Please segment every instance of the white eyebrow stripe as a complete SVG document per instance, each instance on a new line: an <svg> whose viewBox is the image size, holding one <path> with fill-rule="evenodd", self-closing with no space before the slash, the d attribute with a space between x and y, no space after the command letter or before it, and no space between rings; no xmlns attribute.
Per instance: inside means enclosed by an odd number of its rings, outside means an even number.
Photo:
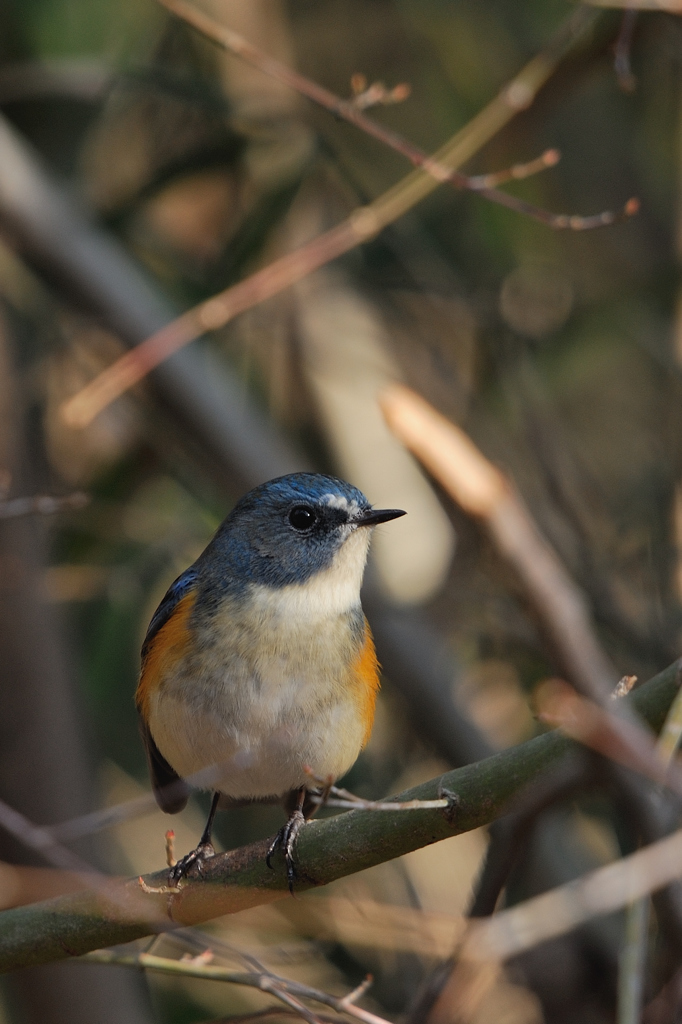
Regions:
<svg viewBox="0 0 682 1024"><path fill-rule="evenodd" d="M353 518L360 509L360 504L354 499L348 500L345 496L329 493L322 496L322 501L329 507L347 511L349 518Z"/></svg>
<svg viewBox="0 0 682 1024"><path fill-rule="evenodd" d="M347 509L349 504L347 499L343 496L330 493L323 495L322 501L330 507L341 509Z"/></svg>

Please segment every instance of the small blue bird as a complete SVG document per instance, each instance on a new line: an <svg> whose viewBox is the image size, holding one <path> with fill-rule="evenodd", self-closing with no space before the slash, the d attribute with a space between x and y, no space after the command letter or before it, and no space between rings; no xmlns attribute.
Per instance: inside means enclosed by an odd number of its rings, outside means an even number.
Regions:
<svg viewBox="0 0 682 1024"><path fill-rule="evenodd" d="M172 584L151 620L142 649L142 667L136 697L152 782L158 804L166 813L178 813L187 803L192 776L209 771L214 798L200 844L170 870L173 884L212 854L211 831L219 801L229 804L284 800L290 816L270 848L267 861L278 846L283 847L290 889L295 879L293 851L296 838L313 804L305 798L317 779L334 781L348 772L371 733L379 683L378 666L371 633L359 601L371 530L366 529L406 514L401 510L374 510L360 490L334 477L306 472L278 478L254 489L239 501L199 558Z"/></svg>

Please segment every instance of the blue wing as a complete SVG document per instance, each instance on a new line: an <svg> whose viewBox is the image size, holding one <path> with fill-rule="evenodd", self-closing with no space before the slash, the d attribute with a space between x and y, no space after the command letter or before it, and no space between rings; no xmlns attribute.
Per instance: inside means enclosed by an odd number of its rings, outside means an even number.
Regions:
<svg viewBox="0 0 682 1024"><path fill-rule="evenodd" d="M151 619L142 647L142 660L144 660L152 640L165 623L169 620L176 606L196 585L198 577L195 569L189 569L184 572L172 583Z"/></svg>

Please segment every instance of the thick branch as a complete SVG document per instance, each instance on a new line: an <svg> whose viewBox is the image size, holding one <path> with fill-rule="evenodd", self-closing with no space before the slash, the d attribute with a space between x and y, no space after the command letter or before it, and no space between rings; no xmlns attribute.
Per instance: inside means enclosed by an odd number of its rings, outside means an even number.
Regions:
<svg viewBox="0 0 682 1024"><path fill-rule="evenodd" d="M281 861L272 872L265 866L266 841L217 856L205 865L203 878L186 882L179 893L145 893L136 881L112 880L110 895L101 890L70 895L0 913L0 970L5 972L24 966L76 956L96 948L203 921L287 896L286 876ZM356 810L327 820L311 822L301 835L297 849L300 890L319 886L445 838L486 824L502 816L510 804L553 765L571 756L576 744L554 731L417 787L395 799L434 799L442 787L457 794L456 811L433 810L400 811L395 814ZM677 662L626 698L657 732L679 687ZM167 877L164 870L146 878L147 886L163 888Z"/></svg>

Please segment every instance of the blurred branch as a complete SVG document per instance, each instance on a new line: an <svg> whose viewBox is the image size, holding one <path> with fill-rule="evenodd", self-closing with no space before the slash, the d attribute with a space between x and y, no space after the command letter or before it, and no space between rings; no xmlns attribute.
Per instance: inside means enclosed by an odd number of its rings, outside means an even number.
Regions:
<svg viewBox="0 0 682 1024"><path fill-rule="evenodd" d="M18 498L0 501L0 519L11 519L35 514L44 515L50 515L69 510L78 510L84 508L89 502L89 496L82 492L76 492L69 495L57 497L44 495L40 496Z"/></svg>
<svg viewBox="0 0 682 1024"><path fill-rule="evenodd" d="M624 943L619 955L618 980L618 1024L640 1024L644 986L643 979L646 957L646 942L648 934L650 911L650 901L647 896L630 904L627 909Z"/></svg>
<svg viewBox="0 0 682 1024"><path fill-rule="evenodd" d="M588 758L578 756L565 759L518 797L506 815L492 824L489 830L489 843L484 865L476 884L468 916L472 918L485 917L492 915L509 876L522 851L532 840L533 827L539 815L549 807L586 786L594 776L593 767Z"/></svg>
<svg viewBox="0 0 682 1024"><path fill-rule="evenodd" d="M479 963L507 959L576 927L594 917L621 909L631 901L647 895L679 878L682 870L682 829L660 841L576 880L501 912L490 919L472 924L469 936L465 940L461 955L463 961Z"/></svg>
<svg viewBox="0 0 682 1024"><path fill-rule="evenodd" d="M682 13L682 4L681 0L586 0L590 5L601 7L643 10L660 10L678 14Z"/></svg>
<svg viewBox="0 0 682 1024"><path fill-rule="evenodd" d="M97 950L86 955L89 962L146 969L172 975L218 981L255 988L270 993L281 999L287 995L316 1001L332 1008L338 1012L347 1014L367 1024L388 1024L384 1019L355 1005L356 1000L362 996L369 986L371 979L367 979L354 990L343 997L337 997L315 988L274 974L264 969L247 972L234 970L202 960L201 956L187 960L166 958L144 953L130 955L112 950ZM300 1004L294 1008L298 1015L310 1020L302 1011L305 1007Z"/></svg>
<svg viewBox="0 0 682 1024"><path fill-rule="evenodd" d="M637 82L631 67L631 49L633 35L639 11L632 7L625 10L622 17L621 24L614 48L614 68L619 86L625 92L631 93L635 90Z"/></svg>
<svg viewBox="0 0 682 1024"><path fill-rule="evenodd" d="M650 901L647 896L630 904L627 909L624 944L619 957L618 992L618 1024L638 1024L641 1018L644 990L644 976L650 915ZM682 734L682 691L678 691L669 711L656 744L656 752L667 769L671 768Z"/></svg>
<svg viewBox="0 0 682 1024"><path fill-rule="evenodd" d="M382 407L390 427L454 498L465 511L483 521L500 551L516 569L568 675L597 702L593 705L572 693L570 708L563 707L560 723L573 736L608 757L682 793L680 772L666 774L652 741L633 716L624 714L625 702L612 703L609 698L616 678L594 632L585 600L549 544L540 533L522 499L502 473L486 459L464 432L440 415L419 396L405 388L395 386L382 397ZM492 858L486 879L491 891L482 893L486 911L512 862L503 852L501 858ZM647 796L630 787L626 775L616 772L617 785L628 790L638 809L646 815ZM676 898L669 898L667 907L673 931L678 933L682 918ZM659 837L668 830L658 814L651 824ZM552 723L557 724L559 712L555 711Z"/></svg>
<svg viewBox="0 0 682 1024"><path fill-rule="evenodd" d="M682 797L682 770L678 764L665 759L653 737L634 720L610 713L605 709L578 694L568 685L556 679L540 686L537 696L540 719L555 727L560 727L567 735L620 765L635 771L659 785L666 787Z"/></svg>
<svg viewBox="0 0 682 1024"><path fill-rule="evenodd" d="M80 695L61 621L45 598L43 582L47 558L45 524L39 517L21 516L0 521L0 776L0 816L7 827L0 829L0 859L28 867L41 863L46 845L52 845L44 826L85 813L96 804L93 787L94 769L85 743ZM16 974L8 983L8 993L25 1024L66 1024L75 1020L96 1020L101 1024L113 1024L124 1018L129 1024L143 1024L150 1019L145 992L135 978L113 979L103 970L91 974L79 968L71 978L57 968L47 967ZM29 394L18 361L18 351L32 337L27 332L15 339L10 330L10 320L0 314L0 466L4 468L2 486L10 476L18 493L32 493L45 487L40 434L31 415ZM77 874L81 886L92 886L100 876L89 866L99 857L96 843L85 840L76 851L62 850L58 865ZM77 880L72 873L65 887L72 889ZM2 888L6 895L9 881L6 872Z"/></svg>
<svg viewBox="0 0 682 1024"><path fill-rule="evenodd" d="M37 156L6 119L0 115L0 221L10 229L12 241L50 282L57 282L63 295L96 314L110 330L131 346L171 321L176 311L113 236L95 226L73 200L44 170ZM159 399L191 436L200 438L202 453L209 459L213 475L234 482L235 476L250 486L281 474L305 468L304 460L291 450L244 394L243 386L217 358L201 351L180 352L157 370L151 382Z"/></svg>
<svg viewBox="0 0 682 1024"><path fill-rule="evenodd" d="M276 1005L273 1005L262 1010L251 1013L235 1015L231 1015L209 1022L209 1024L249 1024L274 1017L281 1018L299 1017L301 1015L292 1009ZM337 1016L321 1014L317 1014L318 1019L325 1024L339 1024L339 1020Z"/></svg>
<svg viewBox="0 0 682 1024"><path fill-rule="evenodd" d="M638 202L632 199L618 214L608 211L592 216L556 215L497 190L496 185L510 180L523 178L555 165L559 158L558 150L549 150L538 159L527 164L489 175L467 176L432 157L397 133L363 115L362 108L376 102L386 102L387 91L378 85L361 94L367 98L361 106L358 95L350 100L345 100L273 58L232 30L216 21L185 0L158 0L162 5L191 25L209 39L346 121L403 155L416 167L422 168L438 182L450 184L455 188L477 192L489 200L537 220L555 229L585 230L607 225L637 212ZM594 17L580 11L581 28L593 23ZM399 100L406 98L405 87L397 86ZM377 99L368 96L374 88Z"/></svg>
<svg viewBox="0 0 682 1024"><path fill-rule="evenodd" d="M486 459L470 438L414 392L401 386L394 386L382 395L381 405L389 427L416 456L464 510L484 523L499 550L517 571L569 677L582 690L603 703L617 682L617 675L602 649L592 625L586 601L549 544L539 531L521 497L501 471Z"/></svg>
<svg viewBox="0 0 682 1024"><path fill-rule="evenodd" d="M95 869L79 856L57 842L52 835L49 829L36 825L25 816L11 807L4 801L0 800L0 827L21 843L23 847L39 853L50 863L58 868L80 874L84 885L92 885Z"/></svg>
<svg viewBox="0 0 682 1024"><path fill-rule="evenodd" d="M92 60L40 60L4 64L0 71L0 105L49 96L61 97L65 95L86 102L100 101L114 82L114 76L111 70Z"/></svg>
<svg viewBox="0 0 682 1024"><path fill-rule="evenodd" d="M111 881L109 893L98 891L69 896L0 913L0 970L7 971L18 967L75 956L103 946L186 925L283 898L287 891L286 873L280 861L271 872L264 863L268 840L215 856L204 864L201 878L188 880L179 890L168 890L166 870L147 877L142 888L136 881ZM445 788L457 794L456 812L432 810L398 811L395 815L354 811L323 821L313 821L302 831L297 848L299 890L321 885L442 839L486 824L506 813L515 796L574 749L570 740L551 732L478 763L453 771L398 796L397 800L436 799ZM626 698L654 729L660 729L679 685L677 665L673 665ZM657 866L659 853L652 855Z"/></svg>
<svg viewBox="0 0 682 1024"><path fill-rule="evenodd" d="M439 994L429 1019L434 1024L455 1020L460 1024L472 1021L483 997L497 976L501 963L580 926L596 916L611 913L679 878L682 853L682 830L672 835L616 862L501 912L489 919L473 921L460 947L456 965Z"/></svg>
<svg viewBox="0 0 682 1024"><path fill-rule="evenodd" d="M108 405L171 355L205 332L222 327L239 314L288 287L335 258L372 239L385 227L400 217L439 186L443 176L435 177L420 166L371 203L357 209L343 222L240 282L196 306L159 330L104 371L63 405L63 416L72 427L84 427ZM596 15L585 7L579 7L561 27L550 44L527 64L489 104L430 158L434 167L440 167L449 173L471 157L519 112L528 108L563 56L593 23ZM500 193L504 200L518 205L519 201ZM363 117L350 105L354 118Z"/></svg>

